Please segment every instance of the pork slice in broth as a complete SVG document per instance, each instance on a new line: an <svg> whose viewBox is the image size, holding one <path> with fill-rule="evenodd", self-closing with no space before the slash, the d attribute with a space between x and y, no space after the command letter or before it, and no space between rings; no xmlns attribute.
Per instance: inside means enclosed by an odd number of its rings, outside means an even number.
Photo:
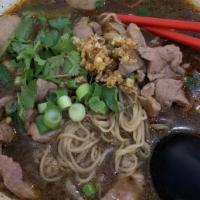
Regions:
<svg viewBox="0 0 200 200"><path fill-rule="evenodd" d="M144 177L142 173L138 172L133 175L129 177L127 177L119 178L115 185L111 188L108 192L101 200L138 200L142 199L142 192L144 192Z"/></svg>
<svg viewBox="0 0 200 200"><path fill-rule="evenodd" d="M33 188L22 180L23 179L22 174L22 170L20 166L17 162L13 161L13 159L8 157L4 155L0 155L0 175L2 176L4 184L8 190L9 190L14 194L20 198L23 199L37 199L37 195Z"/></svg>
<svg viewBox="0 0 200 200"><path fill-rule="evenodd" d="M21 20L17 15L2 15L4 16L0 16L0 28L1 26L0 33L0 50L8 40L17 27Z"/></svg>
<svg viewBox="0 0 200 200"><path fill-rule="evenodd" d="M157 100L162 106L167 107L171 107L174 102L178 103L182 105L188 105L189 103L187 99L184 94L183 87L183 81L179 80L169 79L160 79L156 81L155 86L155 96Z"/></svg>

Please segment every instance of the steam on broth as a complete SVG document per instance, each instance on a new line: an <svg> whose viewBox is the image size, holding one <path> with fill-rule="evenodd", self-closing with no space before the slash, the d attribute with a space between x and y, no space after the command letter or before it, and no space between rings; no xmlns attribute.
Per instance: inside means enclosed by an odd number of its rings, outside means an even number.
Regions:
<svg viewBox="0 0 200 200"><path fill-rule="evenodd" d="M154 141L166 134L176 131L194 130L199 131L199 125L193 122L199 117L198 70L200 56L195 50L161 39L141 29L135 24L125 25L117 19L115 13L122 12L159 17L199 20L199 14L193 12L184 1L147 1L119 1L111 0L104 2L103 0L91 1L86 10L84 6L78 1L74 0L68 2L71 7L65 1L31 1L7 15L0 17L0 25L7 27L0 34L1 61L0 68L0 113L1 119L0 126L1 146L0 165L2 180L1 187L5 193L14 198L25 199L59 200L64 199L84 200L91 199L110 200L117 198L121 200L128 198L138 200L142 199L146 200L157 199L156 194L152 191L148 175L148 161ZM81 10L73 9L79 6Z"/></svg>

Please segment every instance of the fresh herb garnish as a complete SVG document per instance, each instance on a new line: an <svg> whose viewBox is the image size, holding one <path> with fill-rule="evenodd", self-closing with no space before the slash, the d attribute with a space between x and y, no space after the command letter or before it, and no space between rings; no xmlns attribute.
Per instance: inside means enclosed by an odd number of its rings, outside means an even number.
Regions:
<svg viewBox="0 0 200 200"><path fill-rule="evenodd" d="M71 23L68 17L60 17L53 19L49 20L49 23L51 27L56 29L60 31L69 30L70 26L71 28Z"/></svg>
<svg viewBox="0 0 200 200"><path fill-rule="evenodd" d="M10 71L2 64L0 64L0 87L5 88L7 88L11 86L13 81L13 77Z"/></svg>
<svg viewBox="0 0 200 200"><path fill-rule="evenodd" d="M106 113L108 109L105 103L103 102L105 101L99 100L101 99L97 96L93 96L92 99L91 97L88 103L91 110L97 113L103 114L107 114Z"/></svg>
<svg viewBox="0 0 200 200"><path fill-rule="evenodd" d="M67 56L65 59L64 64L64 73L69 75L70 76L75 76L79 74L80 70L80 59L81 61L80 53L76 51L71 51Z"/></svg>
<svg viewBox="0 0 200 200"><path fill-rule="evenodd" d="M21 87L21 93L19 95L20 101L23 106L25 110L32 108L34 105L36 98L37 94L36 81L34 80L32 81L28 84L24 86Z"/></svg>

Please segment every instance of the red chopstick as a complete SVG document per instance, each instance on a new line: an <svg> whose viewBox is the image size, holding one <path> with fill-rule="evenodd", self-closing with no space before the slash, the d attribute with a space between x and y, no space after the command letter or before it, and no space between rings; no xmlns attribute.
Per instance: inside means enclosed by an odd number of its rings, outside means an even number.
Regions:
<svg viewBox="0 0 200 200"><path fill-rule="evenodd" d="M144 26L150 26L164 28L176 29L183 30L198 32L200 32L200 22L185 21L179 20L168 19L164 19L149 17L144 17L140 16L130 15L117 14L119 20L120 20L125 23L133 23Z"/></svg>
<svg viewBox="0 0 200 200"><path fill-rule="evenodd" d="M145 29L162 37L164 37L170 40L172 40L176 42L178 42L191 47L193 48L200 49L200 39L190 36L184 34L169 30L161 28L149 27L144 27Z"/></svg>

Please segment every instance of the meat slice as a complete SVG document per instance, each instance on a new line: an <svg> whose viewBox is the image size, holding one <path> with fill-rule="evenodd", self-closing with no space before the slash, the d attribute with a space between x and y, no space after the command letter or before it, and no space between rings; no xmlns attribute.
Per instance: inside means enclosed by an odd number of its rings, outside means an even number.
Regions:
<svg viewBox="0 0 200 200"><path fill-rule="evenodd" d="M0 141L5 142L9 142L7 143L11 142L14 136L14 132L11 126L8 125L5 121L1 121L0 124Z"/></svg>
<svg viewBox="0 0 200 200"><path fill-rule="evenodd" d="M141 95L145 97L152 96L154 95L155 89L155 84L153 83L149 83L147 84L143 87L141 91Z"/></svg>
<svg viewBox="0 0 200 200"><path fill-rule="evenodd" d="M17 15L3 15L1 16L0 17L0 28L1 26L0 33L0 47L1 49L10 37L13 32L14 32L21 20Z"/></svg>
<svg viewBox="0 0 200 200"><path fill-rule="evenodd" d="M93 29L92 28L89 24L89 18L87 17L82 17L75 25L73 31L73 35L78 37L81 38L89 37L94 35Z"/></svg>
<svg viewBox="0 0 200 200"><path fill-rule="evenodd" d="M0 155L0 173L3 179L4 184L9 191L10 191L21 199L37 199L37 197L36 193L31 186L30 186L21 179L23 179L22 174L22 170L20 166L17 162L13 161L13 159L8 157L4 155Z"/></svg>
<svg viewBox="0 0 200 200"><path fill-rule="evenodd" d="M73 8L85 10L94 10L96 7L96 0L66 0L67 3Z"/></svg>
<svg viewBox="0 0 200 200"><path fill-rule="evenodd" d="M146 97L142 97L142 95L139 99L142 106L145 110L147 112L148 116L152 117L156 117L159 113L161 109L161 105L152 97L150 96Z"/></svg>
<svg viewBox="0 0 200 200"><path fill-rule="evenodd" d="M89 18L87 17L82 17L75 25L73 31L73 35L78 37L80 38L84 38L92 36L95 34L99 34L99 36L102 32L101 25L96 22L90 22Z"/></svg>
<svg viewBox="0 0 200 200"><path fill-rule="evenodd" d="M34 141L40 142L41 143L45 143L49 142L52 138L56 137L60 132L62 130L58 129L54 130L44 134L43 135L39 133L39 131L36 124L34 123L32 123L28 129L28 135L30 135Z"/></svg>
<svg viewBox="0 0 200 200"><path fill-rule="evenodd" d="M147 47L146 42L142 33L139 27L135 24L131 23L128 27L127 29L127 33L129 37L130 37L135 41L137 42L138 46L138 47L142 47L146 48Z"/></svg>
<svg viewBox="0 0 200 200"><path fill-rule="evenodd" d="M185 74L185 70L183 65L181 65L183 56L182 53L178 47L174 45L165 45L167 46L151 48L149 47L146 48L142 47L138 49L139 52L141 56L142 57L147 60L151 62L150 63L148 71L148 78L151 80L155 80L161 78L173 78L181 75L181 76Z"/></svg>
<svg viewBox="0 0 200 200"><path fill-rule="evenodd" d="M38 101L42 101L46 96L47 95L49 90L54 89L58 88L57 87L57 85L51 82L45 81L47 80L39 79L37 81L37 99Z"/></svg>
<svg viewBox="0 0 200 200"><path fill-rule="evenodd" d="M124 64L121 60L121 63L119 65L119 70L122 75L126 76L133 72L138 70L144 67L144 63L142 59L139 57L138 53L134 50L133 49L133 53L132 57L136 59L136 62L135 63L130 65L126 64Z"/></svg>
<svg viewBox="0 0 200 200"><path fill-rule="evenodd" d="M183 81L179 80L169 79L160 79L156 81L155 86L155 95L156 99L162 106L169 107L173 104L173 102L179 103L185 105L190 104L184 94L183 87Z"/></svg>
<svg viewBox="0 0 200 200"><path fill-rule="evenodd" d="M137 172L137 173L132 176L128 177L120 178L119 179L117 182L109 191L101 200L137 200L141 199L141 197L144 191L144 177L142 173Z"/></svg>

